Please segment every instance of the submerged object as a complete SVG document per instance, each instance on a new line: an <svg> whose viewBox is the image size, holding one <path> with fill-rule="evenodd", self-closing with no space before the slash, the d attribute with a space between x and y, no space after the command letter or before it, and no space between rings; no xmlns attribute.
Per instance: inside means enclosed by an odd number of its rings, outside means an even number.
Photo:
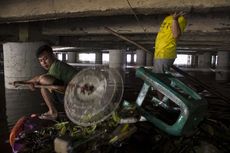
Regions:
<svg viewBox="0 0 230 153"><path fill-rule="evenodd" d="M198 94L192 89L171 75L169 74L156 74L151 71L144 68L138 68L136 71L136 76L142 79L144 83L140 92L136 100L137 109L139 110L140 114L144 116L148 121L152 122L155 126L169 134L177 136L191 134L197 127L200 122L206 117L207 113L207 101ZM154 105L158 105L165 109L169 109L169 100L178 106L171 109L174 111L181 111L175 123L171 125L167 124L167 123L160 119L150 112L146 110L142 107L143 102L150 88L152 87L160 92L164 95L163 99L161 100L156 97L152 96L152 101Z"/></svg>
<svg viewBox="0 0 230 153"><path fill-rule="evenodd" d="M14 126L11 131L9 139L12 150L13 153L24 152L34 152L42 150L44 150L44 148L48 148L49 144L51 144L52 137L53 133L49 131L49 136L48 138L44 131L48 129L47 128L52 126L55 122L50 120L45 120L39 119L37 115L33 116L32 115L30 116L24 116L19 119ZM41 133L37 132L40 131L42 129L44 129Z"/></svg>
<svg viewBox="0 0 230 153"><path fill-rule="evenodd" d="M94 68L96 69L88 68L90 69L85 69L81 71L77 74L73 78L68 85L65 93L64 106L67 115L70 120L74 123L78 125L85 126L89 126L94 125L105 120L116 110L120 103L123 93L124 89L123 84L123 80L118 70L114 69L102 68Z"/></svg>
<svg viewBox="0 0 230 153"><path fill-rule="evenodd" d="M12 129L10 134L9 141L12 148L15 142L15 140L18 134L23 130L24 130L24 124L27 118L27 117L24 116L20 118L16 123Z"/></svg>

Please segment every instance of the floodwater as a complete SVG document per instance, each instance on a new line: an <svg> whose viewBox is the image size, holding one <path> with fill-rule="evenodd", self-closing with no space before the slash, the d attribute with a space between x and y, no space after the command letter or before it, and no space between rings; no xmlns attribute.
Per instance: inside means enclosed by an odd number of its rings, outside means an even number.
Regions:
<svg viewBox="0 0 230 153"><path fill-rule="evenodd" d="M5 95L5 91L3 81L4 81L3 74L1 74L0 77L0 151L3 152L1 151L6 151L6 153L10 152L10 148L7 142L6 141L8 138L9 129L7 120L6 109Z"/></svg>
<svg viewBox="0 0 230 153"><path fill-rule="evenodd" d="M4 74L0 73L0 130L0 152L8 153L12 153L8 140L10 130L17 120L23 116L29 115L33 113L39 114L47 111L46 105L45 105L41 96L39 90L33 91L27 90L23 90L5 89L4 84ZM144 152L151 152L156 148L153 148L154 144L156 140L152 138L160 135L156 135L153 131L154 126L151 124L146 126L141 125L138 132L138 136L134 137L134 141L130 141L131 145L128 147L124 148L118 152L126 153L129 152L135 153ZM135 77L135 69L125 70L124 76L124 85L125 89L124 92L123 99L133 102L135 101L141 88L143 81ZM214 77L213 75L207 74L204 75L200 72L195 75L200 77L202 76L208 80L207 78ZM223 95L228 95L229 91L230 84L228 83L226 87L228 89L224 94L223 87L221 91ZM162 148L163 142L158 148Z"/></svg>
<svg viewBox="0 0 230 153"><path fill-rule="evenodd" d="M29 90L18 90L10 89L12 90L6 89L4 87L4 77L2 73L0 76L0 110L1 108L0 115L0 144L0 151L6 153L10 153L11 151L8 140L10 130L18 119L24 115L28 115L34 113L41 113L41 112L46 110L45 105L42 105L42 98L38 91L33 92Z"/></svg>
<svg viewBox="0 0 230 153"><path fill-rule="evenodd" d="M33 91L32 91L25 89L18 90L16 89L5 89L4 84L4 74L0 72L0 114L0 147L0 152L8 153L12 153L11 148L8 141L10 130L14 125L18 119L19 119L23 116L26 116L34 113L39 114L40 114L47 111L47 108L42 98L39 90ZM136 87L141 88L142 81L136 81L135 77L130 77L136 74L135 73L134 71L130 73L125 72L125 76L129 78L127 82L126 80L124 86L126 86L125 90L129 90L131 92L136 95L136 96L132 96L128 99L134 101L139 92L133 92L133 87L138 88ZM126 95L124 97L127 99Z"/></svg>

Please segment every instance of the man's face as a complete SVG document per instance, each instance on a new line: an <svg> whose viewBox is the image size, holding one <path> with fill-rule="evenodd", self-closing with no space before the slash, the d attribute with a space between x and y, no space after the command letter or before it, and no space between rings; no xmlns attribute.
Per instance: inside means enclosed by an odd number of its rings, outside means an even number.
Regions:
<svg viewBox="0 0 230 153"><path fill-rule="evenodd" d="M49 70L49 69L54 61L54 58L52 54L51 56L48 52L44 51L45 52L42 52L38 58L40 64L45 70Z"/></svg>

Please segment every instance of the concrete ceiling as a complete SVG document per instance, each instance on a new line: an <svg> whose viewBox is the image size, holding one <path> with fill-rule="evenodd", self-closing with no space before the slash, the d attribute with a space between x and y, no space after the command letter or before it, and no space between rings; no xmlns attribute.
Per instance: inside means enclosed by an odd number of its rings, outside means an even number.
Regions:
<svg viewBox="0 0 230 153"><path fill-rule="evenodd" d="M190 51L201 52L211 51L214 53L218 51L230 51L230 0L179 0L175 1L163 0L118 0L114 1L102 0L67 0L63 1L59 0L44 0L40 1L22 0L8 0L0 3L2 7L0 11L0 40L2 43L10 41L45 41L54 45L69 46L75 46L79 48L90 49L98 49L96 50L120 48L124 49L128 48L133 49L137 48L133 45L126 42L106 31L104 27L108 27L134 41L142 45L152 52L155 38L161 23L166 15L175 10L182 10L188 13L188 25L185 32L179 41L178 48L179 52L192 52Z"/></svg>

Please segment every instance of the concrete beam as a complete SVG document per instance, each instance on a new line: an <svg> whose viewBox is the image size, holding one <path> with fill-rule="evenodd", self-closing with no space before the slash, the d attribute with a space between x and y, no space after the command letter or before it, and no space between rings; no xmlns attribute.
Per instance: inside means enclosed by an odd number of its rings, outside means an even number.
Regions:
<svg viewBox="0 0 230 153"><path fill-rule="evenodd" d="M219 33L198 33L200 34L194 33L185 33L180 40L179 40L177 49L179 50L190 51L188 50L197 51L229 51L230 49L230 35ZM58 45L68 46L85 47L89 47L94 48L92 47L109 49L124 48L132 48L136 49L136 47L131 44L116 37L112 35L95 35L91 36L91 35L84 36L80 35L82 36L64 36L60 37L59 42L61 43ZM145 34L134 34L130 35L123 35L126 37L142 45L146 48L153 51L156 35L154 34L148 34L148 38Z"/></svg>
<svg viewBox="0 0 230 153"><path fill-rule="evenodd" d="M94 48L101 49L124 49L129 48L133 50L138 49L137 47L133 45L123 41L95 41L85 42L87 41L80 42L74 41L70 38L65 37L65 39L61 39L60 41L60 45L63 46L73 46L77 47L81 50L93 50ZM221 44L219 45L214 46L210 44L209 45L195 44L190 44L192 45L187 44L184 45L178 45L177 47L177 51L181 53L198 52L209 52L226 51L230 51L230 46L221 46ZM150 51L154 51L154 42L153 42L150 44L138 43L140 44Z"/></svg>
<svg viewBox="0 0 230 153"><path fill-rule="evenodd" d="M109 17L96 17L86 18L66 19L48 22L44 22L42 30L43 34L48 35L62 35L60 36L69 35L83 35L108 34L108 31L105 30L104 27L108 27L122 34L141 34L146 33L151 34L157 33L162 22L166 14L164 15L156 15L142 16L138 16L140 22L137 22L134 16L116 16L108 18ZM194 33L195 32L199 33L202 32L212 32L210 33L222 32L226 34L226 32L230 34L230 14L222 13L217 13L213 14L193 14L187 17L188 21L188 25L186 29L185 33L190 32Z"/></svg>
<svg viewBox="0 0 230 153"><path fill-rule="evenodd" d="M229 11L230 6L230 2L227 0L209 1L211 0L176 0L172 1L168 0L129 0L131 7L129 6L128 1L122 0L111 1L105 0L68 0L42 0L38 1L24 0L25 1L17 0L9 0L7 1L1 1L0 4L1 8L0 13L0 21L5 22L13 22L24 21L33 20L31 21L40 20L47 20L61 18L79 17L94 16L107 16L116 15L133 14L131 8L133 8L137 14L162 14L169 13L176 10L183 10L189 12L202 12L225 11Z"/></svg>
<svg viewBox="0 0 230 153"><path fill-rule="evenodd" d="M179 41L179 43L185 44L189 43L190 44L196 44L200 42L200 44L230 44L230 34L226 33L225 34L221 33L201 33L203 32L197 33L193 33L187 32L183 34ZM88 35L68 36L60 36L60 41L62 41L62 39L69 39L69 41L80 42L87 42L96 41L100 42L109 41L115 42L113 41L124 41L113 35L107 34L105 35ZM143 34L123 34L123 35L131 40L140 42L141 43L147 43L152 44L153 41L154 43L156 36L156 34L148 33L146 37L146 34L142 33Z"/></svg>
<svg viewBox="0 0 230 153"><path fill-rule="evenodd" d="M60 36L60 44L81 47L93 46L92 47L111 49L133 47L132 45L112 35L112 37L104 28L104 26L110 27L119 33L124 35L130 39L137 42L141 44L150 50L153 50L154 42L161 23L164 17L163 15L139 16L142 26L139 25L133 16L118 16L109 18L103 17L90 18L74 19L69 19L54 21L44 24L42 31L44 35L49 35ZM186 51L188 47L188 49L203 51L215 51L230 50L230 17L221 13L217 13L208 15L198 14L194 14L188 18L188 26L186 30L180 39L178 46L181 50Z"/></svg>

